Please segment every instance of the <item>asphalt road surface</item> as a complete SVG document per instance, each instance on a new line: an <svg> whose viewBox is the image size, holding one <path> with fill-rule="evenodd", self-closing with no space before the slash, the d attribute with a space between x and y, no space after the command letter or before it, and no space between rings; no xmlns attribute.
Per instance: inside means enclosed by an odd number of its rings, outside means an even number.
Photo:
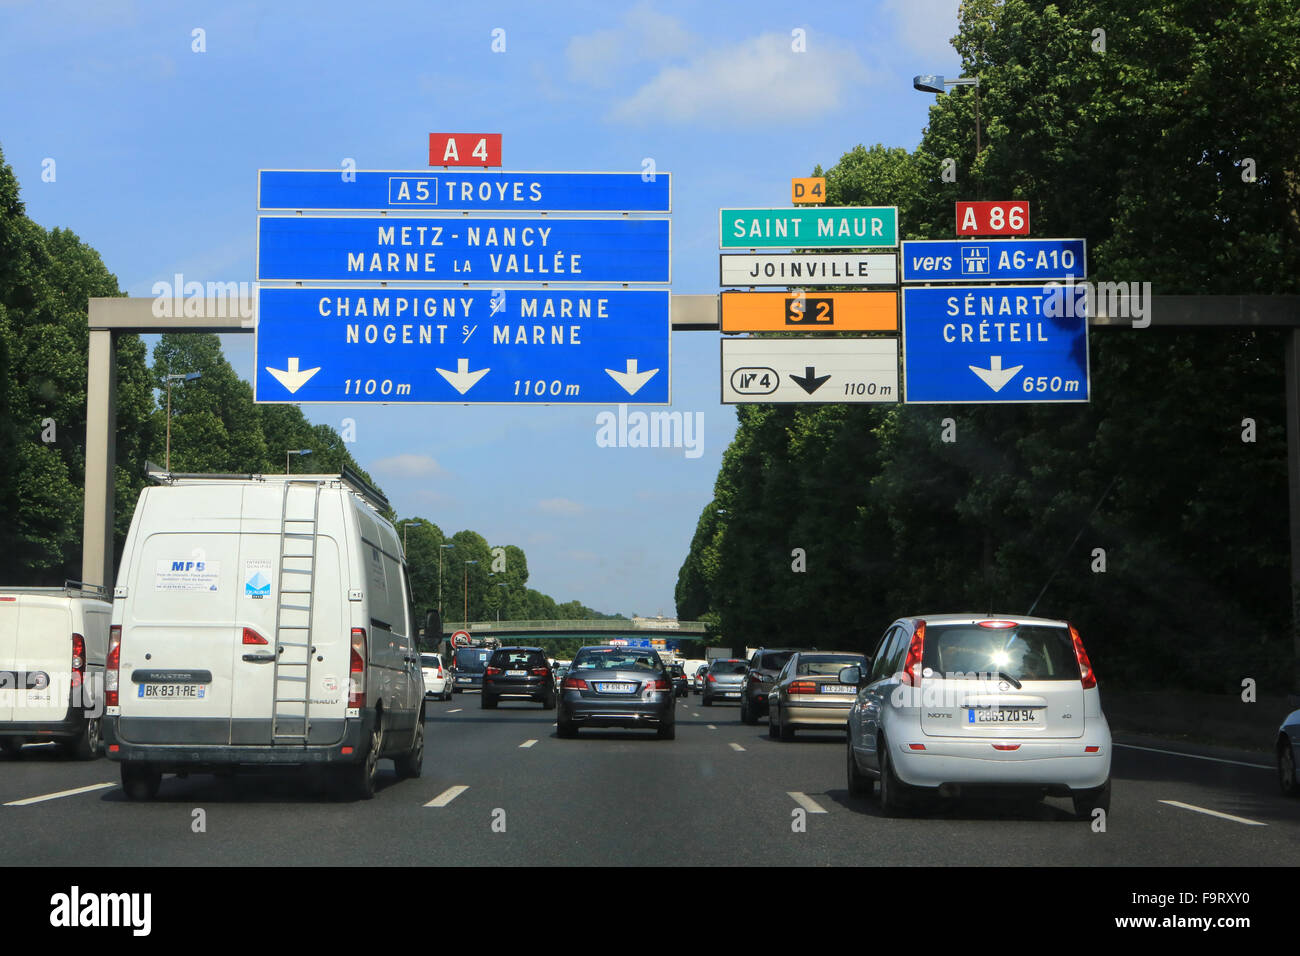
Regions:
<svg viewBox="0 0 1300 956"><path fill-rule="evenodd" d="M400 782L385 760L378 793L371 802L345 802L298 774L166 777L155 802L129 803L119 789L119 765L104 759L81 763L56 756L50 746L28 746L19 760L0 762L0 865L536 865L896 865L1291 866L1300 858L1300 802L1281 797L1268 756L1118 737L1113 762L1113 798L1105 833L1072 818L1067 800L1051 798L1037 804L978 801L942 802L909 819L885 819L874 799L851 799L846 791L844 734L802 732L787 744L767 738L766 725L744 726L734 706L701 707L697 696L679 701L677 740L662 742L649 733L585 730L573 741L555 737L554 713L529 703L504 701L494 712L480 709L478 694L460 694L449 702L429 702L423 776Z"/></svg>

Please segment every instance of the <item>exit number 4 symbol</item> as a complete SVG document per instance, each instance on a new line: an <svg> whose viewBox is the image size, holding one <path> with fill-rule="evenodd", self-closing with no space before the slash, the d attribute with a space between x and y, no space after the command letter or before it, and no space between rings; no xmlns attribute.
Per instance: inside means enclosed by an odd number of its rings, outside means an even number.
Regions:
<svg viewBox="0 0 1300 956"><path fill-rule="evenodd" d="M469 134L429 133L429 166L501 167L502 134Z"/></svg>
<svg viewBox="0 0 1300 956"><path fill-rule="evenodd" d="M785 299L786 308L785 325L832 325L834 320L834 299L807 297L800 295Z"/></svg>

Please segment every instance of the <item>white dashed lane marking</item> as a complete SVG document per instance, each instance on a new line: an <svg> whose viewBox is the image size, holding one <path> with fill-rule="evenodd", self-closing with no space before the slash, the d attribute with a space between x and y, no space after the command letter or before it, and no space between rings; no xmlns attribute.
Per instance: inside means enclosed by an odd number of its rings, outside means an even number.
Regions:
<svg viewBox="0 0 1300 956"><path fill-rule="evenodd" d="M539 740L533 739L529 739L519 745L520 749L525 749L533 747Z"/></svg>
<svg viewBox="0 0 1300 956"><path fill-rule="evenodd" d="M793 800L810 813L826 813L827 811L818 804L815 800L801 792L786 792Z"/></svg>
<svg viewBox="0 0 1300 956"><path fill-rule="evenodd" d="M448 714L457 713L462 712L463 708L455 708L457 709L452 709L447 711Z"/></svg>
<svg viewBox="0 0 1300 956"><path fill-rule="evenodd" d="M708 729L713 730L717 730L717 726L712 724L708 724L710 725L707 725Z"/></svg>
<svg viewBox="0 0 1300 956"><path fill-rule="evenodd" d="M738 752L744 752L745 748L737 743L731 742L729 745L732 749Z"/></svg>
<svg viewBox="0 0 1300 956"><path fill-rule="evenodd" d="M1177 801L1169 800L1160 800L1159 802L1172 806L1251 826L1268 826L1266 824L1248 819Z"/></svg>
<svg viewBox="0 0 1300 956"><path fill-rule="evenodd" d="M101 783L19 800L6 803L5 806L24 806L46 801L102 790L118 786L114 783Z"/></svg>
<svg viewBox="0 0 1300 956"><path fill-rule="evenodd" d="M449 788L429 802L425 804L425 807L445 807L457 797L464 792L469 789L466 785L457 785Z"/></svg>

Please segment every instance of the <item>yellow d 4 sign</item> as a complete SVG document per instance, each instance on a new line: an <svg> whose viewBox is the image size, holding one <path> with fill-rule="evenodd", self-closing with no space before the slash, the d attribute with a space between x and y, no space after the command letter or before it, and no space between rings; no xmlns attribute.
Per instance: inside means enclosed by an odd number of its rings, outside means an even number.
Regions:
<svg viewBox="0 0 1300 956"><path fill-rule="evenodd" d="M792 186L791 199L792 203L824 203L826 199L826 182L824 177L811 177L809 178L792 178Z"/></svg>

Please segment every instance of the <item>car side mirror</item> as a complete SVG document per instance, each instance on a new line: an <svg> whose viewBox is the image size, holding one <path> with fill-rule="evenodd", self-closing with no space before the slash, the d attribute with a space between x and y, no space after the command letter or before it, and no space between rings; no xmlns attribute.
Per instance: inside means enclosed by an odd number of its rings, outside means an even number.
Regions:
<svg viewBox="0 0 1300 956"><path fill-rule="evenodd" d="M860 681L862 672L860 666L852 665L839 670L839 683L857 686Z"/></svg>

